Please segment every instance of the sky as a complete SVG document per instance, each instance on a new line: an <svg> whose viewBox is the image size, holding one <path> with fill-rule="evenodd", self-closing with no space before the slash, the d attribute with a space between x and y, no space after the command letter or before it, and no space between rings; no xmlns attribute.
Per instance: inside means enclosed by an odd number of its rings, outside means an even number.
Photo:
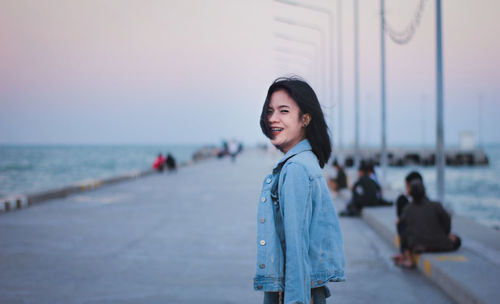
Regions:
<svg viewBox="0 0 500 304"><path fill-rule="evenodd" d="M249 144L266 141L259 128L259 116L268 87L276 77L294 74L304 77L317 92L331 127L335 143L352 144L354 139L354 34L353 1L342 0L340 11L335 0L295 0L299 3L321 7L330 11L331 15L270 0L214 0L208 1L112 0L62 1L0 0L0 143L75 144L213 144L233 137ZM500 87L497 82L500 77L500 24L496 12L500 11L500 2L492 0L442 0L444 77L445 139L447 145L458 145L461 132L473 132L477 143L500 143ZM412 39L405 45L397 45L386 36L387 126L388 145L434 145L436 129L436 58L435 1L426 0L419 25ZM359 0L360 145L379 145L381 136L380 117L380 1ZM386 0L386 18L391 27L403 30L412 19L421 0ZM338 97L338 44L342 51L342 107ZM341 22L341 40L338 35L338 18Z"/></svg>

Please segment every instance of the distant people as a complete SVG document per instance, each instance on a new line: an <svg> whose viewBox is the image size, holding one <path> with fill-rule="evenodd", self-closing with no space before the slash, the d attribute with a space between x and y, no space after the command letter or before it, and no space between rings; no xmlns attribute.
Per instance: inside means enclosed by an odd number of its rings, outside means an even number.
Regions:
<svg viewBox="0 0 500 304"><path fill-rule="evenodd" d="M153 168L154 169L160 172L162 172L164 168L165 158L160 152L157 157L155 161L154 161L152 166Z"/></svg>
<svg viewBox="0 0 500 304"><path fill-rule="evenodd" d="M338 192L344 189L347 189L347 176L342 166L340 166L337 160L334 160L333 164L333 168L334 166L336 172L336 176L333 176L328 179L328 183L332 191Z"/></svg>
<svg viewBox="0 0 500 304"><path fill-rule="evenodd" d="M171 155L173 154L168 153L166 158L165 163L166 166L168 171L176 171L177 167L175 158Z"/></svg>
<svg viewBox="0 0 500 304"><path fill-rule="evenodd" d="M217 158L222 158L227 155L229 154L228 149L228 142L224 140L222 143L222 147L221 149L217 151Z"/></svg>
<svg viewBox="0 0 500 304"><path fill-rule="evenodd" d="M362 162L358 170L358 180L354 185L352 191L352 196L351 200L347 205L345 210L339 213L342 216L359 216L363 208L369 206L388 206L393 204L384 200L380 197L381 189L380 185L373 179L370 176L370 169L367 163Z"/></svg>
<svg viewBox="0 0 500 304"><path fill-rule="evenodd" d="M231 158L232 162L235 162L237 154L239 153L240 147L237 141L236 140L232 140L228 142L228 152Z"/></svg>
<svg viewBox="0 0 500 304"><path fill-rule="evenodd" d="M461 239L457 236L450 233L451 229L451 218L439 202L432 202L427 198L424 185L421 180L415 179L410 182L409 194L412 200L405 208L399 221L400 224L404 225L404 230L401 235L401 241L403 250L403 254L402 258L395 261L398 266L409 268L415 268L413 257L414 253L430 252L440 252L457 250L461 245Z"/></svg>
<svg viewBox="0 0 500 304"><path fill-rule="evenodd" d="M383 191L379 180L377 176L374 163L371 161L369 161L365 163L367 167L368 175L373 181L375 181L378 186L377 195L377 199L379 200L379 204L377 205L385 205L390 206L394 204L384 199L383 195Z"/></svg>

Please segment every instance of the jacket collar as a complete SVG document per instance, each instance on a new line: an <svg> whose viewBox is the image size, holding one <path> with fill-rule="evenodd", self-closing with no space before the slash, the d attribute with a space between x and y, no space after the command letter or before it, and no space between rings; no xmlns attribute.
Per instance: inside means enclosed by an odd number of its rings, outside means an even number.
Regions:
<svg viewBox="0 0 500 304"><path fill-rule="evenodd" d="M295 155L305 151L311 151L312 149L307 139L304 139L298 143L287 152L280 160L273 170L274 174L277 169L281 169L281 168L287 160Z"/></svg>

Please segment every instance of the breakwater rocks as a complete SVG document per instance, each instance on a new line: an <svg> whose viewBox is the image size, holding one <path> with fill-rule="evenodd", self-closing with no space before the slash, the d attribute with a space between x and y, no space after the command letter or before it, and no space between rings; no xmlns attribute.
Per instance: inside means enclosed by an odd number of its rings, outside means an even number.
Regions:
<svg viewBox="0 0 500 304"><path fill-rule="evenodd" d="M420 149L398 148L391 148L387 150L388 166L395 166L418 165L427 166L434 166L436 157L434 149ZM455 149L447 149L445 152L446 165L451 166L487 166L489 163L489 159L482 149L467 150ZM378 165L380 164L381 156L380 149L362 149L360 152L361 159ZM355 153L354 150L345 150L343 153L346 167L350 167L354 166Z"/></svg>

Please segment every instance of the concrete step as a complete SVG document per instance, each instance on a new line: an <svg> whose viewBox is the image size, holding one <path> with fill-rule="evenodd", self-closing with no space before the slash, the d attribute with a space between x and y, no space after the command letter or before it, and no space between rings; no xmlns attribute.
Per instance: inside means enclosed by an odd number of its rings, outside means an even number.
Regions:
<svg viewBox="0 0 500 304"><path fill-rule="evenodd" d="M462 247L455 252L439 253L425 253L418 256L417 263L417 268L458 303L498 303L500 296L500 232L461 217L452 217L452 231L462 238ZM362 213L362 218L389 243L397 250L399 249L399 238L397 234L395 225L396 217L395 207L377 207L373 208L365 208Z"/></svg>

